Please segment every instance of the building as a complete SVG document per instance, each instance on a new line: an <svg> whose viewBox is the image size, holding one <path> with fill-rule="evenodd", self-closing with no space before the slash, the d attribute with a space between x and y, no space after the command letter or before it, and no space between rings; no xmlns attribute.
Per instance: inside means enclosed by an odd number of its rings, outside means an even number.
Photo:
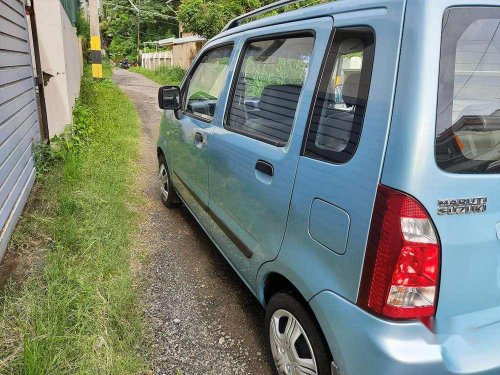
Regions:
<svg viewBox="0 0 500 375"><path fill-rule="evenodd" d="M161 40L158 43L160 47L172 47L172 65L181 67L186 70L191 66L191 64L203 46L206 42L206 39L198 36L186 33L182 33L182 37L178 38L172 38Z"/></svg>
<svg viewBox="0 0 500 375"><path fill-rule="evenodd" d="M45 103L47 115L47 126L50 137L61 134L66 126L72 119L72 111L75 101L79 96L80 85L83 72L83 63L82 46L75 27L80 4L79 0L33 0L36 11L36 22L38 46L41 67L44 79Z"/></svg>
<svg viewBox="0 0 500 375"><path fill-rule="evenodd" d="M13 230L20 216L35 179L34 147L40 140L62 132L65 125L71 122L72 107L79 93L80 81L82 70L81 49L74 25L79 5L78 0L0 0L0 211L0 258L2 258Z"/></svg>
<svg viewBox="0 0 500 375"><path fill-rule="evenodd" d="M16 0L1 0L0 5L0 64L0 226L0 258L4 253L11 234L22 211L32 186L35 179L35 173L33 153L33 144L40 140L40 132L30 45L30 38L27 18L24 4Z"/></svg>
<svg viewBox="0 0 500 375"><path fill-rule="evenodd" d="M147 53L143 53L141 56L141 65L147 69L153 70L157 67L161 65L179 66L186 70L191 66L191 64L207 40L205 38L187 33L181 33L182 37L178 38L170 38L157 41L158 42L151 42L160 47L168 48L168 51Z"/></svg>

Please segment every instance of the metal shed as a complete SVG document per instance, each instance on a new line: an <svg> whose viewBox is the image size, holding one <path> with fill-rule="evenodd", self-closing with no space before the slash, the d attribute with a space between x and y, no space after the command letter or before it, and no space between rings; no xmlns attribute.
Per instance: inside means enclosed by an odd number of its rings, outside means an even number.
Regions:
<svg viewBox="0 0 500 375"><path fill-rule="evenodd" d="M11 234L24 206L35 178L35 173L33 153L33 144L39 141L40 136L29 36L24 0L0 0L0 229L0 258L3 256Z"/></svg>

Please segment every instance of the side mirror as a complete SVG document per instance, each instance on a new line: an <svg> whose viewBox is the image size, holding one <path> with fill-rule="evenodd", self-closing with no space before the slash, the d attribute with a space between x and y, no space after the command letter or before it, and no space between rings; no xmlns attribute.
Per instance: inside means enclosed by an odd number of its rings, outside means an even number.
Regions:
<svg viewBox="0 0 500 375"><path fill-rule="evenodd" d="M159 89L158 96L158 104L161 109L168 110L180 110L180 88L177 86L164 86Z"/></svg>

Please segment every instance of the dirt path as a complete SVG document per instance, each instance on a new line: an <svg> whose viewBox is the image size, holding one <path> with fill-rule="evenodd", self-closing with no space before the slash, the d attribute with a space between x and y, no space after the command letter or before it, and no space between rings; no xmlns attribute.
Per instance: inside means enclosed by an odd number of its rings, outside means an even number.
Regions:
<svg viewBox="0 0 500 375"><path fill-rule="evenodd" d="M157 161L156 156L156 142L159 130L160 111L157 106L157 91L159 86L141 75L123 70L116 70L112 78L128 95L135 104L142 120L140 181L144 199L143 212L144 219L140 229L140 246L147 248L150 255L144 275L146 287L142 294L149 326L152 330L152 360L156 374L271 374L263 330L264 311L186 209L168 210L162 205L158 194L156 180Z"/></svg>

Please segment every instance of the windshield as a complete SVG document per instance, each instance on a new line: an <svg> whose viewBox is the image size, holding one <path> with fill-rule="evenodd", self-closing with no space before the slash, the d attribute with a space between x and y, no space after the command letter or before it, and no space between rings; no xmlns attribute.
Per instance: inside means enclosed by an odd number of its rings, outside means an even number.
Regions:
<svg viewBox="0 0 500 375"><path fill-rule="evenodd" d="M500 173L500 8L477 7L475 8L451 8L444 14L442 37L436 140L436 157L438 165L446 171L456 173Z"/></svg>

